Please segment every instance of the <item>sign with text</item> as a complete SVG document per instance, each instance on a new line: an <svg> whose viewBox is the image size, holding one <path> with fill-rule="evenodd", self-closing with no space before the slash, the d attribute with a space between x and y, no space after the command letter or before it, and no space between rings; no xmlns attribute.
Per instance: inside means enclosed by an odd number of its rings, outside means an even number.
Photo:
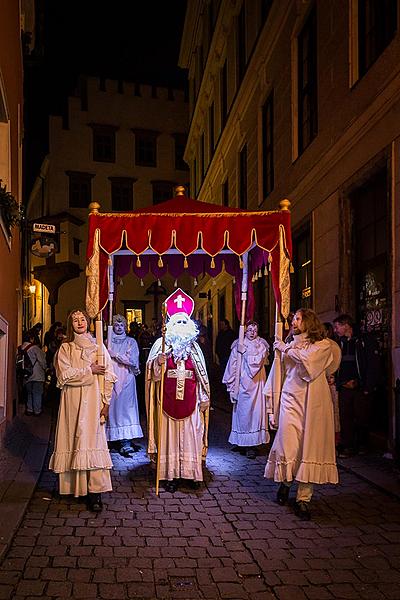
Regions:
<svg viewBox="0 0 400 600"><path fill-rule="evenodd" d="M41 223L34 223L33 226L33 232L40 233L48 233L52 234L56 233L56 229L54 225Z"/></svg>

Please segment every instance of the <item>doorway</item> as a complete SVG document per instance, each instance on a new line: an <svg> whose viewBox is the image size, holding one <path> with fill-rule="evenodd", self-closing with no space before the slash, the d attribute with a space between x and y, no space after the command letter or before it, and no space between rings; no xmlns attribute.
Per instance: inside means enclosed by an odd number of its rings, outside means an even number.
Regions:
<svg viewBox="0 0 400 600"><path fill-rule="evenodd" d="M381 448L388 436L389 412L391 393L389 383L391 379L390 351L391 313L391 256L390 252L391 238L389 215L389 194L386 168L369 179L350 196L351 205L353 252L353 281L355 296L355 318L361 332L374 338L379 349L381 364L379 383L374 398L374 413L371 425L371 444Z"/></svg>

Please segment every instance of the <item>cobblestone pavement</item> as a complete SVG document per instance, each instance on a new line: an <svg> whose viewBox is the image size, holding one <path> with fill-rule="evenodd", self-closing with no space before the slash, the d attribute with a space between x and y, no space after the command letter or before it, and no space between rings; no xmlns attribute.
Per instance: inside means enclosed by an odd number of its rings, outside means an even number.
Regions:
<svg viewBox="0 0 400 600"><path fill-rule="evenodd" d="M341 485L320 487L313 500L313 521L301 522L294 515L291 507L279 507L275 502L276 485L263 479L265 453L253 460L229 451L226 441L229 427L229 414L215 409L211 418L211 435L205 487L196 492L184 488L174 494L161 491L159 499L154 494L154 475L143 449L130 460L114 454L113 493L105 495L105 510L99 516L88 512L84 504L56 496L56 478L45 470L24 519L0 568L0 599L28 600L42 598L154 599L305 600L343 599L396 600L400 599L400 504L397 500L347 472L341 473Z"/></svg>

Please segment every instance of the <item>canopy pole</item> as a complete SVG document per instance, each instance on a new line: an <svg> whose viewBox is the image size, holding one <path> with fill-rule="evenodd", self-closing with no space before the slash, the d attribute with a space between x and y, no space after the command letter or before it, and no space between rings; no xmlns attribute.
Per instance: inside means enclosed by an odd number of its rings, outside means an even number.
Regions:
<svg viewBox="0 0 400 600"><path fill-rule="evenodd" d="M102 312L100 312L95 322L95 330L97 349L97 364L103 366L105 363L105 359L103 347L103 329ZM98 375L99 386L101 398L102 403L104 403L105 390L105 386L104 375ZM105 419L103 415L100 419L100 423L103 424L105 423Z"/></svg>
<svg viewBox="0 0 400 600"><path fill-rule="evenodd" d="M272 399L273 405L272 409L274 417L278 418L277 412L277 408L280 398L282 382L281 353L279 350L275 350L274 353L272 392ZM279 307L278 302L276 302L275 319L275 341L283 339L283 324ZM287 199L282 199L279 203L279 209L283 211L290 211L291 202ZM276 422L272 424L276 427Z"/></svg>
<svg viewBox="0 0 400 600"><path fill-rule="evenodd" d="M160 389L158 411L157 454L156 477L156 487L155 491L157 496L159 495L160 467L161 450L162 434L162 416L163 408L164 386L164 380L166 365L164 361L161 366L161 374ZM163 355L165 352L166 321L166 310L167 310L165 302L163 302L162 307L162 340L161 351Z"/></svg>
<svg viewBox="0 0 400 600"><path fill-rule="evenodd" d="M246 315L246 307L248 287L248 251L243 254L242 284L241 285L241 317L239 330L238 349L238 359L235 377L235 383L233 400L237 401L239 393L240 380L242 357L242 351L244 340L244 334Z"/></svg>
<svg viewBox="0 0 400 600"><path fill-rule="evenodd" d="M113 317L113 312L114 290L114 257L109 255L108 270L108 275L109 293L108 297L109 303L109 318L107 334L107 347L110 346L113 327L112 321Z"/></svg>

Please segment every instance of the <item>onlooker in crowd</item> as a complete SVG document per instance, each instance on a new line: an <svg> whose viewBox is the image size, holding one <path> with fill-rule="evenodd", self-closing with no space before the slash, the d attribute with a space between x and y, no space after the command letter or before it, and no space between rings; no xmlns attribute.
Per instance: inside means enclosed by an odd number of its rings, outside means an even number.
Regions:
<svg viewBox="0 0 400 600"><path fill-rule="evenodd" d="M113 330L108 345L108 350L113 363L113 367L117 380L113 389L106 432L108 441L119 441L119 451L122 456L131 457L139 447L132 443L134 438L143 438L143 433L140 425L135 377L139 374L139 349L136 340L128 336L126 332L127 321L122 315L114 315L113 320Z"/></svg>
<svg viewBox="0 0 400 600"><path fill-rule="evenodd" d="M295 479L298 483L298 487L294 512L303 520L309 520L311 516L309 506L313 492L313 484L338 483L335 446L333 406L326 376L338 369L339 363L335 364L330 342L326 340L323 326L314 311L307 309L299 309L295 314L292 321L294 340L288 344L278 339L274 344L274 348L282 353L284 374L284 381L280 397L279 418L277 408L273 406L273 396L274 366L271 371L265 389L269 411L275 410L271 418L278 429L270 452L265 471L265 476L281 483L277 494L277 502L283 506L288 501L290 486Z"/></svg>
<svg viewBox="0 0 400 600"><path fill-rule="evenodd" d="M331 394L333 405L334 413L335 435L335 441L337 447L340 440L340 417L338 393L336 386L335 374L333 373L327 376L328 383ZM331 343L331 348L335 363L340 365L341 357L341 349L335 340L335 336L333 326L330 322L325 322L323 323L328 341Z"/></svg>
<svg viewBox="0 0 400 600"><path fill-rule="evenodd" d="M34 342L40 349L42 346L42 339L41 339L43 327L42 323L38 322L31 329L31 331L34 337Z"/></svg>
<svg viewBox="0 0 400 600"><path fill-rule="evenodd" d="M220 326L219 331L217 335L215 347L216 354L218 358L222 376L223 376L227 364L230 356L231 350L232 345L236 338L235 333L231 327L228 319L224 319L220 321Z"/></svg>
<svg viewBox="0 0 400 600"><path fill-rule="evenodd" d="M46 359L45 354L37 343L37 333L31 330L28 333L22 345L22 351L28 355L32 366L32 374L24 381L24 385L26 394L26 415L40 415L42 411L43 394L46 368Z"/></svg>
<svg viewBox="0 0 400 600"><path fill-rule="evenodd" d="M56 330L60 327L62 327L62 323L59 321L55 321L50 327L44 336L43 345L46 349L48 349L50 342L54 340Z"/></svg>
<svg viewBox="0 0 400 600"><path fill-rule="evenodd" d="M208 338L207 332L207 328L203 325L201 321L195 321L196 325L198 328L199 332L198 336L197 341L203 353L208 373L210 378L210 372L212 369L212 352L211 345Z"/></svg>
<svg viewBox="0 0 400 600"><path fill-rule="evenodd" d="M372 394L378 382L380 371L380 359L378 347L373 337L367 334L356 334L353 320L348 314L342 314L333 320L334 328L342 353L342 357L339 369L336 375L336 384L338 392L341 429L340 438L340 456L345 457L367 449L369 429L371 424L372 412Z"/></svg>
<svg viewBox="0 0 400 600"><path fill-rule="evenodd" d="M47 367L46 377L47 391L47 401L51 403L54 406L58 406L61 391L57 386L57 380L54 362L55 355L58 350L65 339L65 331L62 326L58 326L54 331L51 339L48 338L46 355Z"/></svg>
<svg viewBox="0 0 400 600"><path fill-rule="evenodd" d="M229 441L233 445L233 449L241 449L245 451L248 458L254 459L256 455L256 447L269 441L269 435L267 429L266 405L263 393L266 377L264 366L268 361L268 343L262 338L258 336L258 324L254 321L249 321L246 326L246 330L243 345L239 345L239 339L234 342L222 382L226 384L233 405L232 424Z"/></svg>
<svg viewBox="0 0 400 600"><path fill-rule="evenodd" d="M112 464L107 444L104 422L107 419L113 384L116 379L107 349L103 345L104 366L97 364L97 345L94 338L88 332L89 318L82 310L75 310L68 316L67 327L67 341L62 344L56 355L55 363L58 385L62 389L56 430L54 451L50 459L49 468L59 474L59 494L72 494L76 497L87 496L88 509L99 513L102 509L101 493L112 490L110 471ZM101 391L99 377L104 375L104 392Z"/></svg>
<svg viewBox="0 0 400 600"><path fill-rule="evenodd" d="M135 318L135 320L130 322L128 336L133 338L137 340L140 331L140 327L136 320Z"/></svg>

